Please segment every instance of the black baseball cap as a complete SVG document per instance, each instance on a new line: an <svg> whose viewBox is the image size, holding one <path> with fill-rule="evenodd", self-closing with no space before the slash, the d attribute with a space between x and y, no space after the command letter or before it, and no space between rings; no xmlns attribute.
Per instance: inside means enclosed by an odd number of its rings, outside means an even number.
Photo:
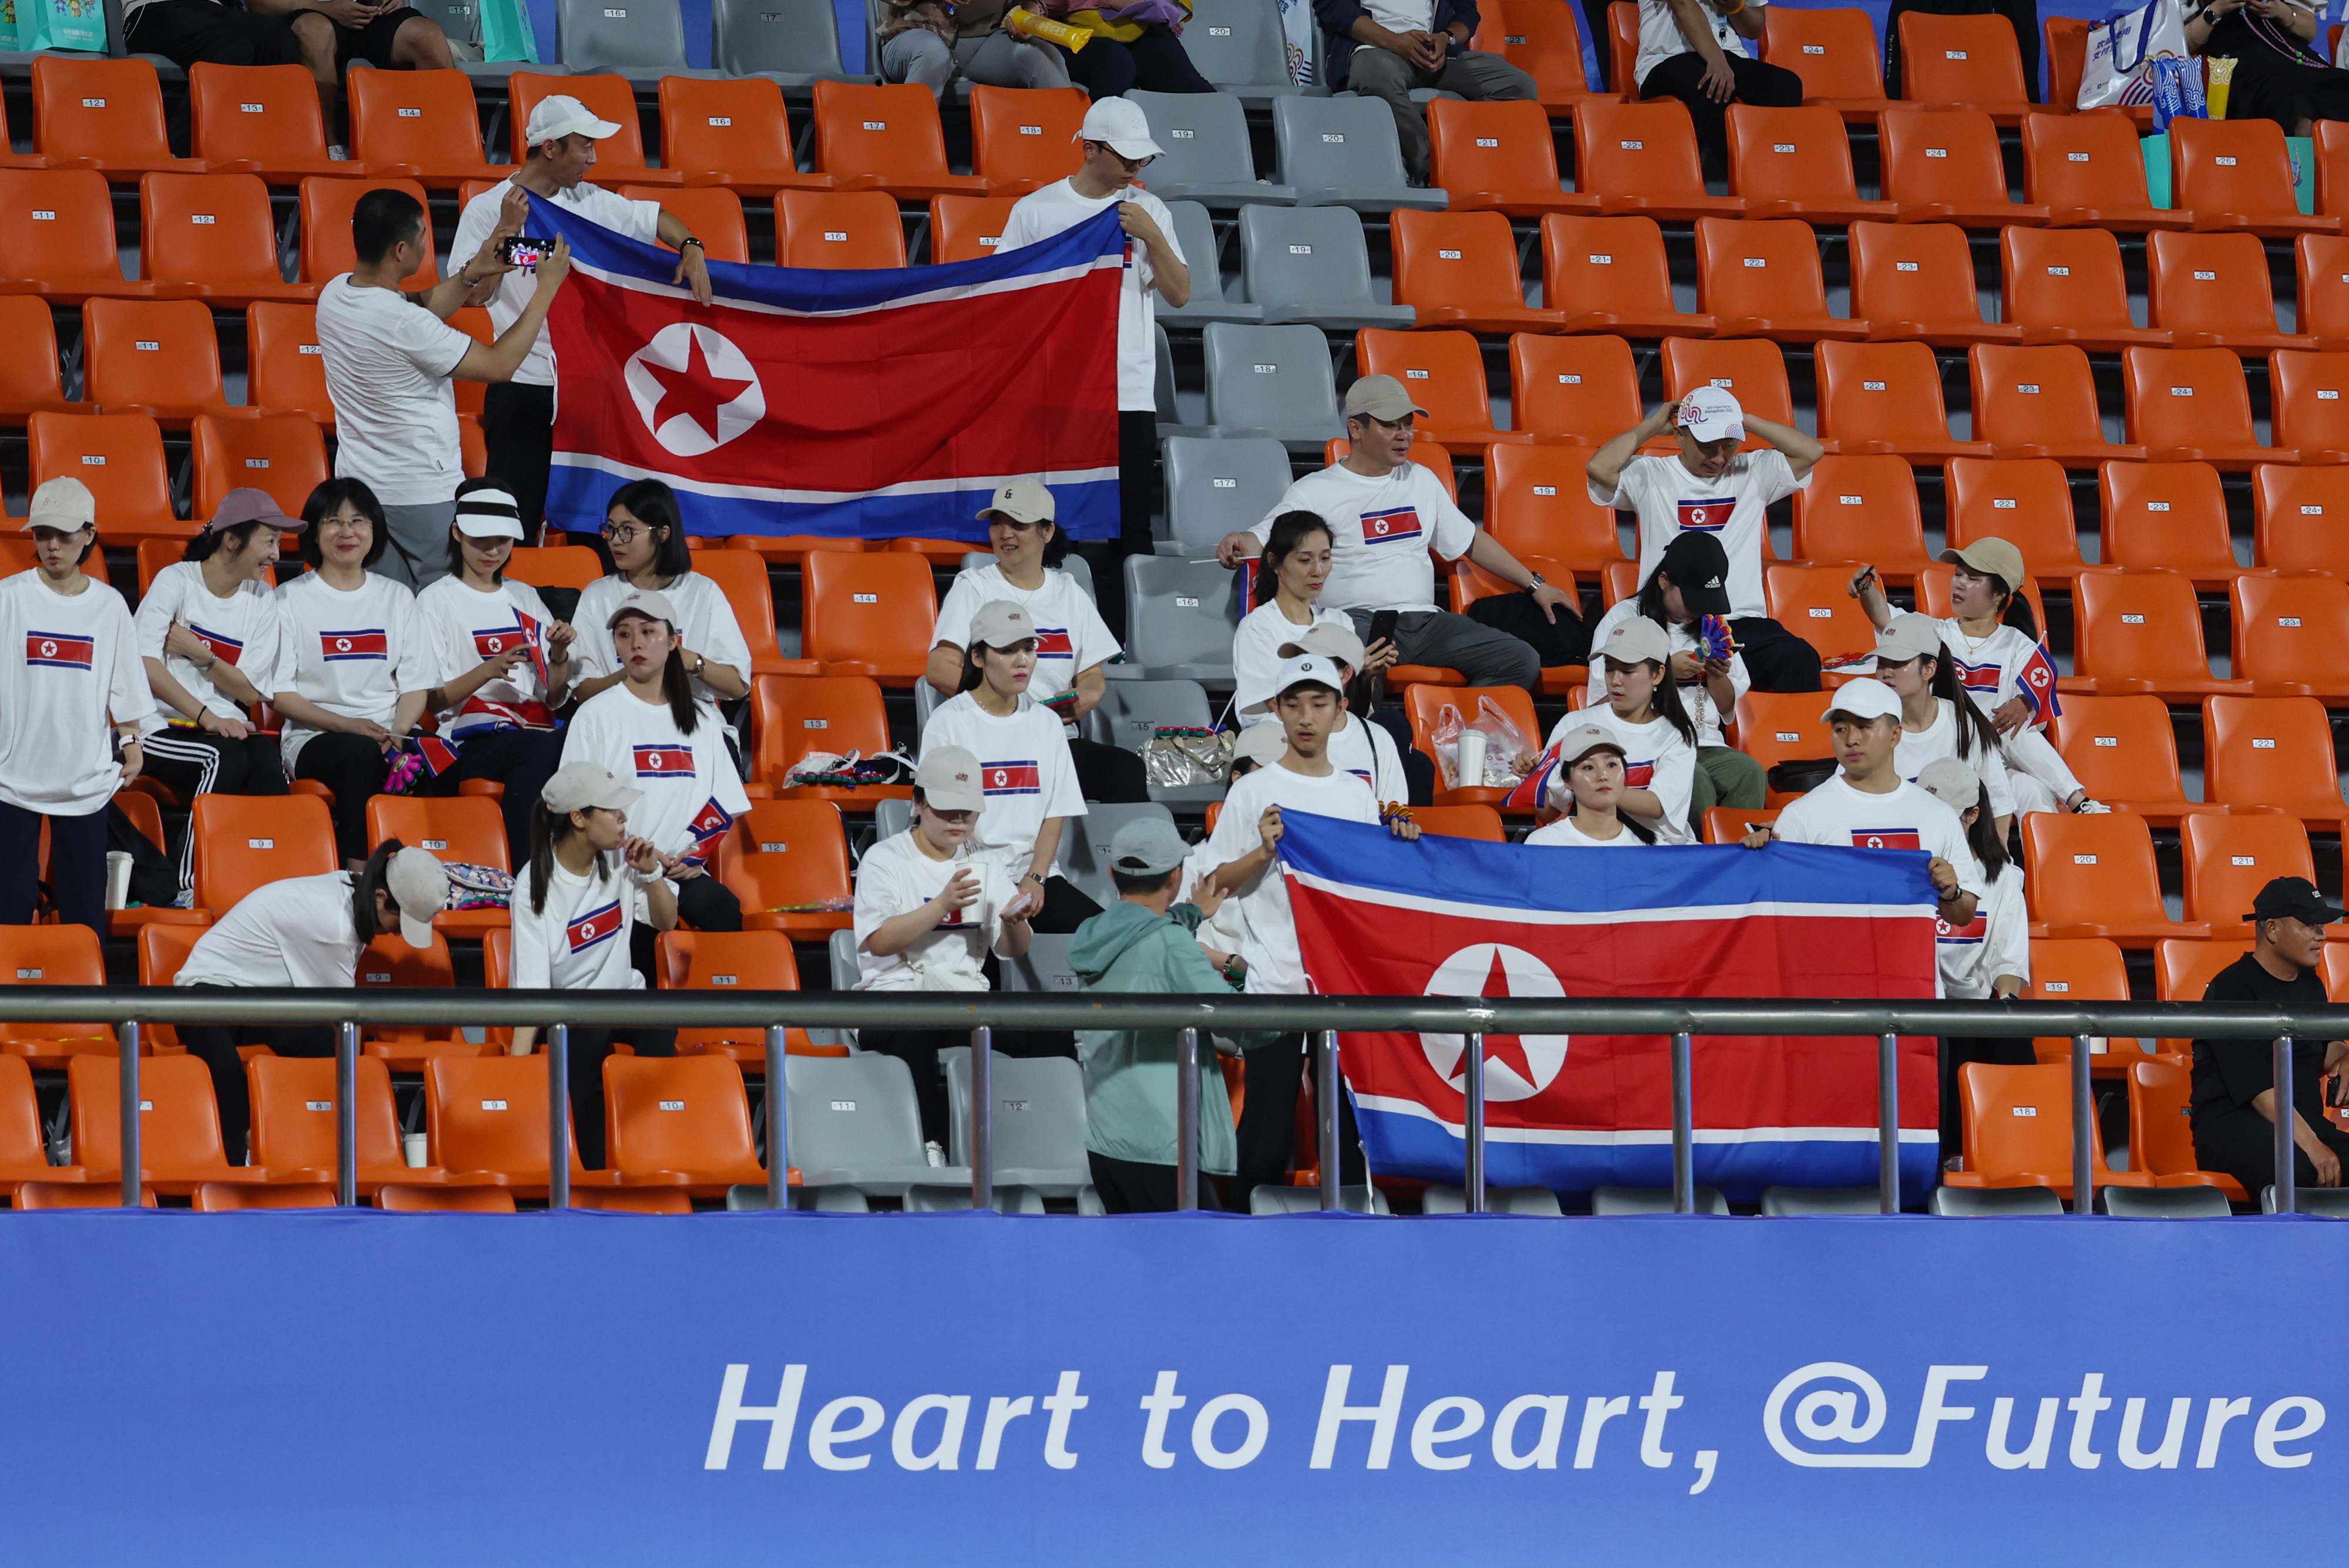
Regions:
<svg viewBox="0 0 2349 1568"><path fill-rule="evenodd" d="M1732 603L1724 587L1728 566L1723 547L1713 535L1699 531L1682 531L1666 545L1657 569L1669 573L1691 615L1728 616Z"/></svg>
<svg viewBox="0 0 2349 1568"><path fill-rule="evenodd" d="M2292 918L2311 925L2321 926L2342 920L2343 910L2326 904L2314 886L2303 877L2278 877L2266 884L2256 897L2253 910L2244 918L2253 922L2280 918Z"/></svg>

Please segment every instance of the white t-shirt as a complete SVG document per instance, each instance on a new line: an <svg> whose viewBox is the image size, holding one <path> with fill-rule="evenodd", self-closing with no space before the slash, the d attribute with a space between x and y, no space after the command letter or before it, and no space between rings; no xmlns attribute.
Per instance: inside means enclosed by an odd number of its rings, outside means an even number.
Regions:
<svg viewBox="0 0 2349 1568"><path fill-rule="evenodd" d="M1383 726L1350 712L1344 715L1343 726L1330 735L1325 752L1331 764L1363 780L1380 802L1408 802L1408 784L1394 741Z"/></svg>
<svg viewBox="0 0 2349 1568"><path fill-rule="evenodd" d="M555 860L543 913L533 909L534 867L526 864L516 877L512 892L511 988L523 990L643 990L643 977L631 964L632 927L646 902L631 874L615 855L607 857L608 875L575 875Z"/></svg>
<svg viewBox="0 0 2349 1568"><path fill-rule="evenodd" d="M986 803L969 841L977 856L998 861L1014 883L1030 870L1037 837L1047 819L1088 815L1060 717L1023 693L1012 715L999 718L980 708L974 693L966 692L942 702L932 713L921 735L924 757L943 746L963 746L979 760Z"/></svg>
<svg viewBox="0 0 2349 1568"><path fill-rule="evenodd" d="M323 286L316 307L316 327L326 385L336 416L336 475L361 479L386 506L432 504L450 500L464 478L451 374L476 340L394 290L354 285L347 273Z"/></svg>
<svg viewBox="0 0 2349 1568"><path fill-rule="evenodd" d="M417 596L418 611L435 652L442 684L465 675L492 656L512 648L525 637L524 616L543 631L556 621L534 587L508 577L492 593L477 591L454 574L439 578ZM505 676L486 681L458 709L441 711L440 717L444 732L461 734L468 730L519 722L517 711L524 704L544 705L548 692L532 660L524 659ZM545 715L533 716L543 728Z"/></svg>
<svg viewBox="0 0 2349 1568"><path fill-rule="evenodd" d="M266 691L293 691L331 712L389 726L401 693L430 690L443 676L410 588L391 579L368 572L360 588L347 592L330 586L316 570L295 578L275 590L283 624L280 657ZM300 751L317 731L288 718L282 723L281 748L287 774L292 777Z"/></svg>
<svg viewBox="0 0 2349 1568"><path fill-rule="evenodd" d="M1924 732L1910 732L1904 727L1895 755L1895 764L1903 778L1914 782L1930 763L1950 757L1967 763L1984 784L1992 816L2012 815L2016 808L2005 760L1997 744L1981 744L1979 735L1971 755L1961 757L1958 750L1959 719L1952 702L1939 698L1936 722Z"/></svg>
<svg viewBox="0 0 2349 1568"><path fill-rule="evenodd" d="M1688 825L1696 761L1696 750L1670 721L1660 716L1645 723L1632 723L1619 717L1609 704L1603 702L1563 715L1546 743L1553 746L1569 731L1587 723L1606 729L1624 745L1625 787L1648 789L1657 795L1666 813L1661 820L1623 810L1655 833L1660 844L1673 845L1697 842ZM1555 803L1566 807L1564 779L1558 779L1554 793Z"/></svg>
<svg viewBox="0 0 2349 1568"><path fill-rule="evenodd" d="M1360 778L1340 769L1322 778L1301 774L1278 762L1252 772L1231 786L1204 859L1210 872L1245 857L1262 845L1260 819L1267 806L1280 805L1285 815L1299 812L1369 824L1379 821L1377 802ZM1308 990L1284 874L1277 859L1226 900L1218 919L1226 929L1237 929L1240 952L1247 965L1247 992L1265 994L1304 994ZM1237 909L1237 919L1222 919Z"/></svg>
<svg viewBox="0 0 2349 1568"><path fill-rule="evenodd" d="M664 855L691 854L715 840L731 820L748 809L748 798L719 728L703 714L689 736L678 730L667 702L644 702L622 681L580 705L567 729L563 760L596 762L645 794L628 812L628 833L647 839Z"/></svg>
<svg viewBox="0 0 2349 1568"><path fill-rule="evenodd" d="M1810 473L1796 482L1785 456L1773 448L1736 456L1723 475L1703 480L1690 472L1678 456L1636 456L1626 462L1611 493L1592 481L1588 487L1593 503L1637 514L1640 546L1639 580L1645 583L1656 568L1665 547L1684 528L1712 533L1720 540L1729 563L1726 587L1734 618L1765 616L1762 551L1767 505L1810 484Z"/></svg>
<svg viewBox="0 0 2349 1568"><path fill-rule="evenodd" d="M999 864L986 856L974 856L966 843L949 861L934 860L915 843L918 826L876 843L862 858L856 873L853 929L856 941L859 974L854 989L971 992L989 989L981 968L986 952L1001 939L1001 912L1018 890ZM947 919L896 953L885 957L873 955L864 944L884 921L918 909L938 895L960 870L971 869L979 879L980 903L953 912Z"/></svg>
<svg viewBox="0 0 2349 1568"><path fill-rule="evenodd" d="M670 599L686 648L704 656L709 661L731 667L748 681L752 659L735 612L719 584L710 576L689 571L673 578L662 591ZM574 683L616 674L620 668L608 620L635 586L616 573L590 583L582 592L572 620L576 635L572 649ZM698 678L691 679L696 701L709 722L721 723L716 693Z"/></svg>
<svg viewBox="0 0 2349 1568"><path fill-rule="evenodd" d="M1372 0L1366 7L1373 22L1392 32L1403 33L1431 30L1433 0Z"/></svg>
<svg viewBox="0 0 2349 1568"><path fill-rule="evenodd" d="M1233 650L1235 680L1234 703L1241 727L1272 721L1278 716L1268 711L1249 711L1254 706L1277 695L1275 688L1282 660L1278 649L1302 638L1315 624L1336 623L1352 630L1350 617L1317 600L1311 623L1303 627L1288 620L1276 601L1268 600L1243 617L1236 631Z"/></svg>
<svg viewBox="0 0 2349 1568"><path fill-rule="evenodd" d="M1941 801L1916 784L1904 781L1897 791L1880 794L1859 791L1838 773L1785 808L1775 824L1776 836L1787 842L1870 848L1920 849L1951 864L1963 889L1980 896L1985 892L1980 865L1966 840L1958 815Z"/></svg>
<svg viewBox="0 0 2349 1568"><path fill-rule="evenodd" d="M595 223L647 244L657 243L661 208L657 202L629 200L584 182L545 199ZM480 251L498 224L501 208L513 181L510 178L474 197L462 210L449 252L452 267L460 267ZM502 335L526 309L536 290L536 275L533 269L517 268L502 275L487 306L495 330ZM512 379L516 383L546 386L555 385L554 356L548 331L543 327Z"/></svg>
<svg viewBox="0 0 2349 1568"><path fill-rule="evenodd" d="M47 588L37 570L28 570L0 580L0 801L36 813L81 817L102 810L121 781L109 722L145 727L154 705L129 610L119 592L97 577L85 577L82 591L69 597Z"/></svg>
<svg viewBox="0 0 2349 1568"><path fill-rule="evenodd" d="M1998 975L2013 975L2026 981L2030 980L2028 917L2022 870L2010 861L1994 880L1988 879L1989 890L1979 901L1973 920L1962 929L1937 920L1937 961L1944 994L1951 999L1985 999L1991 996ZM1972 866L1978 877L1982 869L1978 859Z"/></svg>
<svg viewBox="0 0 2349 1568"><path fill-rule="evenodd" d="M1146 246L1129 238L1121 296L1118 339L1119 408L1123 413L1156 410L1155 278ZM1135 201L1153 218L1176 258L1189 265L1179 245L1174 217L1163 200L1136 186L1099 199L1081 196L1066 179L1021 197L1011 210L998 247L1005 252L1045 240L1080 223L1121 200Z"/></svg>
<svg viewBox="0 0 2349 1568"><path fill-rule="evenodd" d="M204 583L202 563L182 561L160 570L140 602L134 622L140 656L162 660L167 672L203 706L222 718L250 721L250 713L222 693L210 674L184 659L163 651L171 626L182 626L207 643L218 659L242 670L267 697L267 682L279 659L281 617L274 588L258 580L244 580L225 598L214 596ZM171 715L160 703L145 728L150 732L166 727Z"/></svg>
<svg viewBox="0 0 2349 1568"><path fill-rule="evenodd" d="M1639 613L1636 595L1610 606L1593 628L1590 644L1593 653L1585 701L1589 709L1607 705L1605 666L1601 653L1613 628ZM1728 717L1714 707L1705 680L1700 679L1678 683L1683 706L1698 728L1700 746L1724 746L1723 724ZM1697 633L1687 626L1665 625L1671 653L1687 653L1702 658ZM1750 676L1741 653L1733 653L1727 672L1734 700L1742 699L1751 688Z"/></svg>
<svg viewBox="0 0 2349 1568"><path fill-rule="evenodd" d="M1527 845L1575 848L1597 848L1647 847L1640 838L1626 827L1611 839L1596 839L1584 835L1575 825L1571 815L1531 832L1523 842Z"/></svg>
<svg viewBox="0 0 2349 1568"><path fill-rule="evenodd" d="M969 649L971 619L982 605L999 600L1019 604L1030 611L1037 631L1038 659L1027 692L1040 703L1074 687L1077 675L1116 656L1122 649L1091 598L1069 572L1047 568L1041 587L1030 592L1008 583L999 565L990 564L959 572L949 586L936 618L936 642Z"/></svg>
<svg viewBox="0 0 2349 1568"><path fill-rule="evenodd" d="M1407 462L1376 479L1359 474L1340 462L1295 481L1253 531L1261 547L1279 514L1299 510L1313 513L1330 524L1332 540L1332 566L1318 605L1334 611L1391 608L1407 612L1437 610L1430 548L1448 561L1461 557L1472 545L1476 525L1457 507L1431 470Z"/></svg>
<svg viewBox="0 0 2349 1568"><path fill-rule="evenodd" d="M347 871L269 881L248 894L198 939L172 982L179 986L351 988L363 948L355 925L353 881Z"/></svg>
<svg viewBox="0 0 2349 1568"><path fill-rule="evenodd" d="M1692 51L1692 47L1667 0L1639 0L1640 29L1633 78L1635 84L1643 82L1651 68L1664 60ZM1750 57L1744 41L1726 16L1705 7L1713 35L1723 54L1734 57ZM1753 0L1759 10L1759 0Z"/></svg>
<svg viewBox="0 0 2349 1568"><path fill-rule="evenodd" d="M2036 704L2038 713L2028 721L2027 728L2043 728L2051 712L2047 696L2055 691L2055 671L2043 647L2015 626L2001 624L1987 638L1977 639L1968 635L1954 617L1936 621L1944 645L1955 665L1960 683L1987 717L2018 696Z"/></svg>

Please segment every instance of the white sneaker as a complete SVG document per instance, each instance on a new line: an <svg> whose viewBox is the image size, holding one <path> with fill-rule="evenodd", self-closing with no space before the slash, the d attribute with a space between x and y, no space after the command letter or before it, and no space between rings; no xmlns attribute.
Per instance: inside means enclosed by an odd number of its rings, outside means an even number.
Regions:
<svg viewBox="0 0 2349 1568"><path fill-rule="evenodd" d="M2092 798L2084 798L2080 805L2075 809L2075 814L2087 815L2110 814L2112 808Z"/></svg>

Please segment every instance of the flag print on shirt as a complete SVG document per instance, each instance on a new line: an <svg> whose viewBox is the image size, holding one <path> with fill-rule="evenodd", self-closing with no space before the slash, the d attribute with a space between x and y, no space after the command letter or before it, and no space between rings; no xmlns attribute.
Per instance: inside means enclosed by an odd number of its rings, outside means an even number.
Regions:
<svg viewBox="0 0 2349 1568"><path fill-rule="evenodd" d="M1852 846L1875 849L1896 849L1919 850L1922 848L1920 832L1914 828L1864 829L1856 827L1849 830Z"/></svg>
<svg viewBox="0 0 2349 1568"><path fill-rule="evenodd" d="M1361 514L1361 524L1364 544L1374 545L1405 542L1417 544L1423 539L1423 530L1415 506L1404 506Z"/></svg>
<svg viewBox="0 0 2349 1568"><path fill-rule="evenodd" d="M1678 503L1678 519L1681 530L1718 534L1724 528L1735 507L1735 496L1684 499Z"/></svg>
<svg viewBox="0 0 2349 1568"><path fill-rule="evenodd" d="M985 763L982 766L982 785L985 795L1040 794L1040 772L1039 763L1031 759Z"/></svg>
<svg viewBox="0 0 2349 1568"><path fill-rule="evenodd" d="M1653 760L1635 763L1626 763L1624 769L1623 787L1627 789L1646 789L1651 787L1656 764Z"/></svg>
<svg viewBox="0 0 2349 1568"><path fill-rule="evenodd" d="M328 662L365 660L386 660L388 657L387 632L382 628L336 631L331 630L320 632L322 658Z"/></svg>
<svg viewBox="0 0 2349 1568"><path fill-rule="evenodd" d="M1074 656L1073 638L1067 628L1037 626L1035 629L1036 655L1039 659L1073 660Z"/></svg>
<svg viewBox="0 0 2349 1568"><path fill-rule="evenodd" d="M1982 664L1971 664L1961 659L1953 659L1961 687L1970 692L1995 692L1999 688L2002 674L2002 666L1997 663Z"/></svg>
<svg viewBox="0 0 2349 1568"><path fill-rule="evenodd" d="M566 932L569 952L575 955L593 948L612 938L623 928L625 921L620 904L616 901L567 922Z"/></svg>
<svg viewBox="0 0 2349 1568"><path fill-rule="evenodd" d="M35 630L26 633L26 659L28 665L88 670L92 670L94 659L94 639L86 636L47 633Z"/></svg>
<svg viewBox="0 0 2349 1568"><path fill-rule="evenodd" d="M188 623L188 630L209 649L215 658L233 666L238 665L244 646L243 642L208 630L193 623Z"/></svg>
<svg viewBox="0 0 2349 1568"><path fill-rule="evenodd" d="M1940 945L1979 946L1985 940L1988 917L1986 913L1977 913L1971 920L1962 927L1953 926L1946 919L1936 919L1937 942Z"/></svg>
<svg viewBox="0 0 2349 1568"><path fill-rule="evenodd" d="M634 748L636 775L641 778L690 778L695 774L694 756L689 747L667 747L657 744L637 744Z"/></svg>

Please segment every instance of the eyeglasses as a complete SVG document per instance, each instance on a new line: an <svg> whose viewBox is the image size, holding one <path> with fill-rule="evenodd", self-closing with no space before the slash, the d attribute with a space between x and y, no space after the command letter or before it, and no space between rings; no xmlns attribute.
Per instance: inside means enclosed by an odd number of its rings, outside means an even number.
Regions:
<svg viewBox="0 0 2349 1568"><path fill-rule="evenodd" d="M602 536L608 542L616 544L630 544L637 535L640 531L635 524L614 525L607 524L601 530Z"/></svg>

